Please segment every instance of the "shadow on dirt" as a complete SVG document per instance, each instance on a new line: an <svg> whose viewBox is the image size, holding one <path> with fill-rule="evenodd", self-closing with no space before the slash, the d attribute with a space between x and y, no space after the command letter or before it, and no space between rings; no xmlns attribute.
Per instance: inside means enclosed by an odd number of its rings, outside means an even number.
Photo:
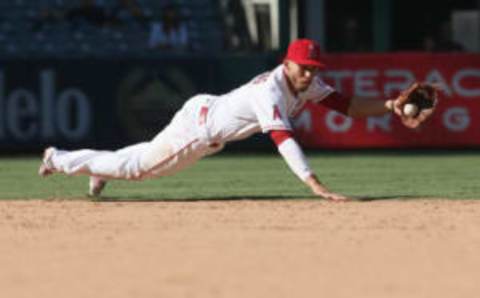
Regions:
<svg viewBox="0 0 480 298"><path fill-rule="evenodd" d="M390 196L373 196L361 197L357 197L356 196L355 201L366 202L384 200L406 200L411 199L428 198L428 196L408 195L392 195Z"/></svg>
<svg viewBox="0 0 480 298"><path fill-rule="evenodd" d="M303 197L287 195L237 195L239 196L213 197L208 197L186 198L172 198L150 197L114 197L116 196L105 197L91 198L95 201L102 202L191 202L214 201L230 201L253 200L296 200L315 199L319 199L312 196Z"/></svg>
<svg viewBox="0 0 480 298"><path fill-rule="evenodd" d="M171 203L180 202L193 202L216 201L235 201L250 200L265 201L288 200L313 200L324 201L323 199L316 196L273 195L233 195L235 196L217 197L207 197L185 198L173 198L151 197L125 197L115 196L91 198L93 201L100 202L167 202ZM416 199L420 198L418 195L405 195L383 196L376 196L354 197L353 202L368 202L384 200L401 200ZM429 198L427 196L421 196L421 198Z"/></svg>

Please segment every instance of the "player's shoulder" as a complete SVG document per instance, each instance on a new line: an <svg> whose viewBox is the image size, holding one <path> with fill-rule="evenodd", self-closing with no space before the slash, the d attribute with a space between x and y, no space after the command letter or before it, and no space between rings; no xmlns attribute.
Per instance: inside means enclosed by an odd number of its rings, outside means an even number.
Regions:
<svg viewBox="0 0 480 298"><path fill-rule="evenodd" d="M286 77L284 73L283 65L280 65L273 69L270 76L265 85L264 92L270 97L274 99L279 100L287 96L288 89L288 85L286 81Z"/></svg>
<svg viewBox="0 0 480 298"><path fill-rule="evenodd" d="M283 75L282 67L278 66L272 70L263 73L256 76L249 84L251 88L261 93L272 93L277 94L282 92L282 84L283 84L282 80L284 80Z"/></svg>
<svg viewBox="0 0 480 298"><path fill-rule="evenodd" d="M313 78L312 82L305 92L303 92L299 95L305 100L318 100L323 98L327 96L335 91L335 89L324 81L319 73Z"/></svg>
<svg viewBox="0 0 480 298"><path fill-rule="evenodd" d="M322 75L319 73L317 73L314 78L312 82L312 86L314 87L329 88L333 88L323 80Z"/></svg>
<svg viewBox="0 0 480 298"><path fill-rule="evenodd" d="M283 73L281 71L281 66L278 66L272 70L266 71L254 77L250 82L250 84L259 86L260 87L267 86L271 84L280 79L279 73Z"/></svg>

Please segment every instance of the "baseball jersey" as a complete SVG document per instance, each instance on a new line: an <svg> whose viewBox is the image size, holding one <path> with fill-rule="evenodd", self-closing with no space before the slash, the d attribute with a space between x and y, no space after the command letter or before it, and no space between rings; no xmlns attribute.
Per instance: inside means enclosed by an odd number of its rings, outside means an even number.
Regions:
<svg viewBox="0 0 480 298"><path fill-rule="evenodd" d="M334 92L333 88L325 83L317 74L308 89L296 96L291 92L288 86L283 64L277 67L272 71L261 74L246 84L228 93L214 98L209 107L209 119L206 124L212 141L220 143L243 139L259 132L265 133L274 130L284 130L291 131L290 118L296 116L307 101L320 102Z"/></svg>

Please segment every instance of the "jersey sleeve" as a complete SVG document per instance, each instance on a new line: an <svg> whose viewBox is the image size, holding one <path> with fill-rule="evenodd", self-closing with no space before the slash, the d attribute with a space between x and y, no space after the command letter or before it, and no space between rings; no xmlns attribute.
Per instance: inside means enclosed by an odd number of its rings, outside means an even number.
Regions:
<svg viewBox="0 0 480 298"><path fill-rule="evenodd" d="M313 80L308 89L304 92L300 94L301 98L306 101L310 101L316 103L321 101L331 94L331 93L336 92L334 88L327 84L317 75Z"/></svg>
<svg viewBox="0 0 480 298"><path fill-rule="evenodd" d="M263 133L266 133L273 130L283 130L292 131L287 112L286 102L283 98L282 93L272 88L260 90L259 95L251 98L251 102L255 114L258 120Z"/></svg>
<svg viewBox="0 0 480 298"><path fill-rule="evenodd" d="M300 180L304 181L313 174L312 170L311 170L305 157L300 147L296 141L292 138L288 138L279 145L278 149L280 153L292 171L296 176L300 178Z"/></svg>
<svg viewBox="0 0 480 298"><path fill-rule="evenodd" d="M274 130L270 132L270 136L277 146L279 152L282 156L294 174L298 177L303 181L313 174L303 153L300 147L294 138L291 132L283 130Z"/></svg>

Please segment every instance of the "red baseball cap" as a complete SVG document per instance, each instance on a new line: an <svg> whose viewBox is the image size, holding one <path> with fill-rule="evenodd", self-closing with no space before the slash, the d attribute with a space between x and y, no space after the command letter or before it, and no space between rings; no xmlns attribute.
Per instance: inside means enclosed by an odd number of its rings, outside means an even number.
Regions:
<svg viewBox="0 0 480 298"><path fill-rule="evenodd" d="M320 68L325 68L325 64L321 60L321 50L319 44L312 40L308 39L299 39L290 43L285 60L290 60L298 64L303 65L309 65L316 66Z"/></svg>

